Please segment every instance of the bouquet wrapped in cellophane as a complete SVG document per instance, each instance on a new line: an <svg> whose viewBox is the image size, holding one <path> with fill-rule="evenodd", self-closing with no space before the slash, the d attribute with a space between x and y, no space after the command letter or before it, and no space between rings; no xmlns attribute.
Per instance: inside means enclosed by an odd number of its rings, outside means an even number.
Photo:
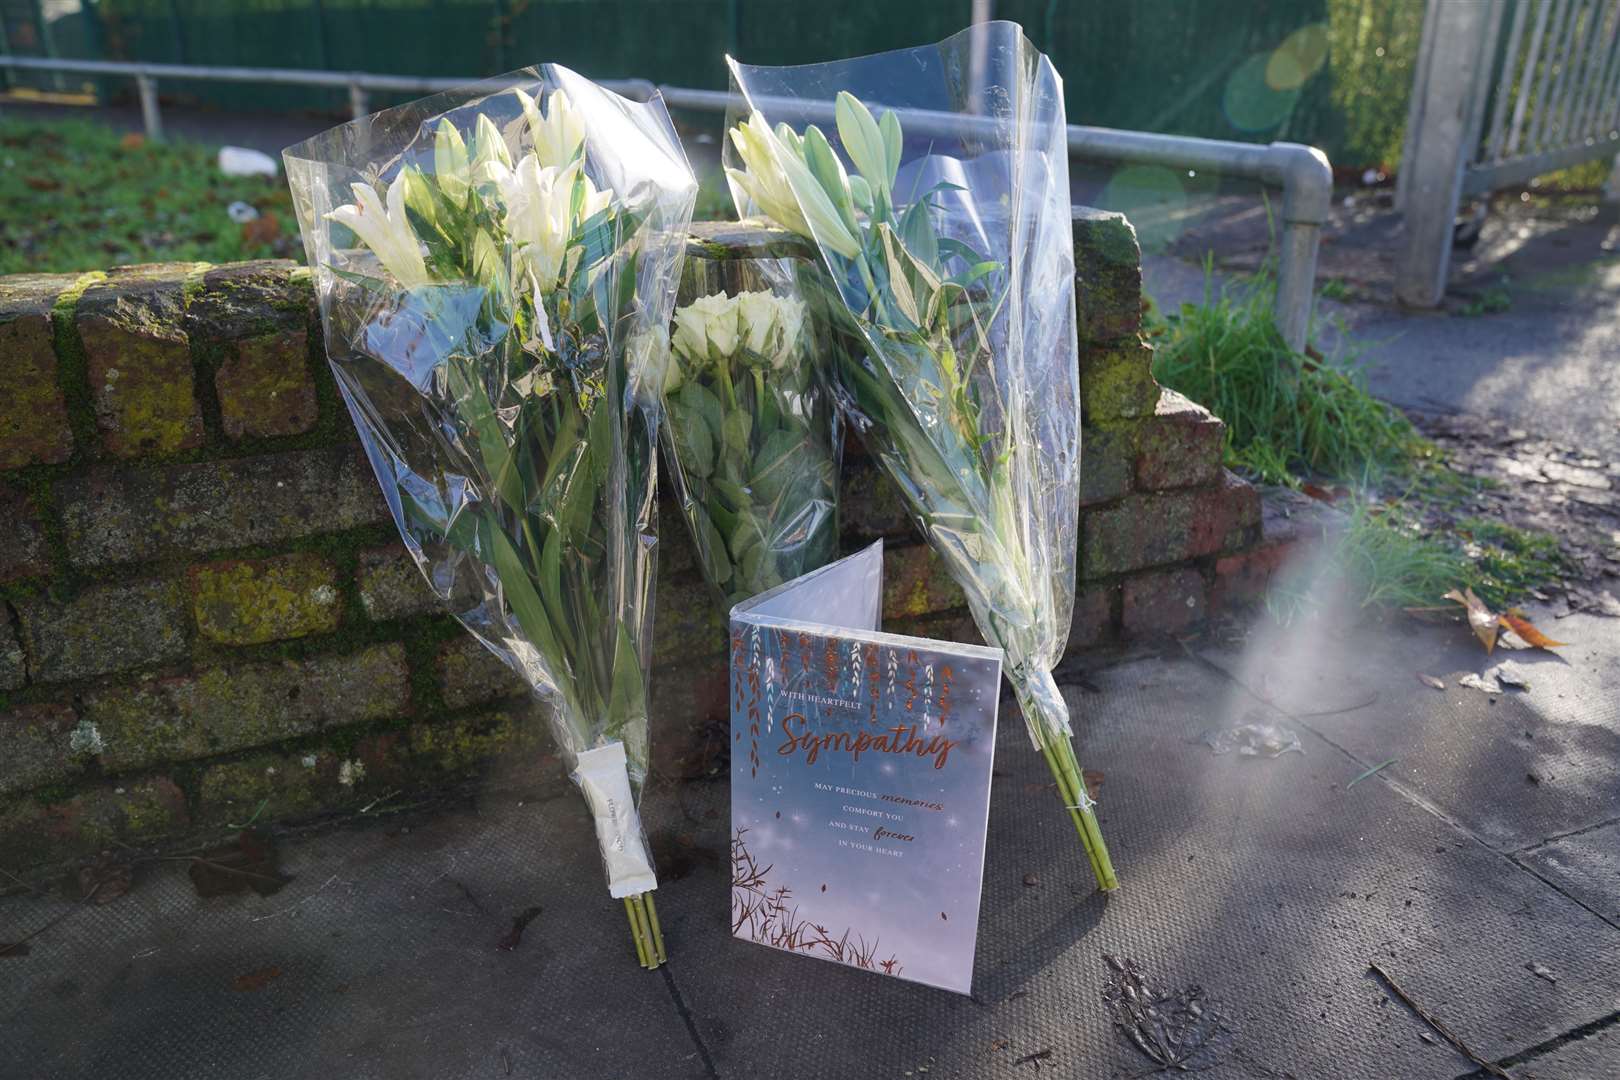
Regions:
<svg viewBox="0 0 1620 1080"><path fill-rule="evenodd" d="M837 555L839 468L842 440L838 414L816 370L821 334L798 295L792 260L760 258L688 264L688 282L675 312L671 355L664 385L666 450L702 570L726 608L826 564Z"/></svg>
<svg viewBox="0 0 1620 1080"><path fill-rule="evenodd" d="M321 308L329 361L405 545L430 584L468 631L521 675L548 705L552 732L593 812L610 893L624 900L638 959L651 968L665 956L651 891L658 884L637 810L649 753L646 692L654 578L657 379L697 187L661 100L629 102L560 66L546 65L359 119L286 150L284 157Z"/></svg>
<svg viewBox="0 0 1620 1080"><path fill-rule="evenodd" d="M761 215L815 243L822 259L803 280L853 345L829 352L842 413L902 492L916 521L964 591L985 640L1001 649L1030 734L1052 773L1103 890L1118 886L1074 753L1068 710L1051 674L1067 640L1073 605L1078 516L1080 411L1067 144L1061 82L1051 63L1031 46L1015 23L978 24L937 45L824 64L779 68L730 64L738 108L728 117L727 172L739 216Z"/></svg>

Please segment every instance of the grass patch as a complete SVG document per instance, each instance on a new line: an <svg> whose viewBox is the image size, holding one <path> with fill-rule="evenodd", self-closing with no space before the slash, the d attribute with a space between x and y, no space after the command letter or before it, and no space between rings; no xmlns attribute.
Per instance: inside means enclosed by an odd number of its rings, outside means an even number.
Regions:
<svg viewBox="0 0 1620 1080"><path fill-rule="evenodd" d="M1512 307L1512 296L1505 287L1496 286L1487 289L1456 309L1457 314L1464 317L1476 317L1505 312Z"/></svg>
<svg viewBox="0 0 1620 1080"><path fill-rule="evenodd" d="M0 225L0 273L87 271L118 264L160 261L227 261L272 257L303 258L288 188L283 178L226 177L217 169L215 148L183 141L153 143L86 120L41 122L0 119L0 204L7 208ZM234 202L245 202L259 211L259 220L244 225L232 221L226 209Z"/></svg>
<svg viewBox="0 0 1620 1080"><path fill-rule="evenodd" d="M1331 598L1361 607L1426 607L1438 604L1446 591L1467 586L1498 610L1569 569L1556 539L1479 517L1455 516L1481 484L1448 468L1441 453L1398 410L1374 397L1345 358L1298 353L1287 346L1276 328L1270 283L1263 277L1219 294L1207 286L1204 304L1186 305L1175 315L1150 312L1156 344L1154 372L1160 382L1210 409L1226 423L1226 465L1261 482L1310 489L1307 485L1346 486L1350 493L1337 503L1347 516L1334 548L1311 565L1298 567L1273 587L1266 605L1284 621Z"/></svg>
<svg viewBox="0 0 1620 1080"><path fill-rule="evenodd" d="M1338 359L1319 358L1294 351L1284 342L1273 317L1272 291L1264 281L1252 283L1236 296L1206 286L1205 302L1163 317L1153 369L1158 381L1208 408L1226 422L1226 456L1229 466L1249 472L1265 482L1297 486L1310 475L1366 484L1390 473L1407 474L1436 455L1434 449L1399 412L1371 395L1358 374Z"/></svg>

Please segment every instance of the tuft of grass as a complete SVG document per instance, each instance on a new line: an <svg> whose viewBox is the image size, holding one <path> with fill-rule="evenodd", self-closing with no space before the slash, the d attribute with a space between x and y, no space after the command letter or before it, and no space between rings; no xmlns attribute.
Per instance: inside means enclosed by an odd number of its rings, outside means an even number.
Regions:
<svg viewBox="0 0 1620 1080"><path fill-rule="evenodd" d="M214 148L181 140L153 143L88 120L50 121L0 120L0 260L0 273L88 271L119 264L158 261L227 261L271 257L303 258L288 188L281 177L226 177L218 171ZM232 221L226 208L238 200L258 209L260 219L245 226Z"/></svg>
<svg viewBox="0 0 1620 1080"><path fill-rule="evenodd" d="M1264 280L1248 284L1239 295L1207 285L1204 304L1183 306L1179 313L1164 318L1165 330L1158 339L1153 372L1161 383L1204 405L1226 422L1227 464L1252 473L1266 482L1298 485L1302 477L1312 474L1364 483L1390 473L1409 473L1415 463L1433 458L1435 450L1397 410L1372 396L1359 375L1339 359L1297 353L1284 342L1273 318L1272 291Z"/></svg>
<svg viewBox="0 0 1620 1080"><path fill-rule="evenodd" d="M1512 297L1505 287L1496 286L1489 288L1475 296L1465 304L1456 309L1457 314L1464 317L1477 317L1505 312L1512 307Z"/></svg>

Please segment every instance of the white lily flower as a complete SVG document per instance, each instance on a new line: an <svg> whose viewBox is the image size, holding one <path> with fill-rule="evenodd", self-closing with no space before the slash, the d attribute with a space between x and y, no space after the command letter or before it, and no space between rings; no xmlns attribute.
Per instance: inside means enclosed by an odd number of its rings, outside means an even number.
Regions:
<svg viewBox="0 0 1620 1080"><path fill-rule="evenodd" d="M435 178L440 188L451 202L459 206L465 203L471 184L470 163L465 143L459 131L448 118L442 118L436 130L434 150L434 168Z"/></svg>
<svg viewBox="0 0 1620 1080"><path fill-rule="evenodd" d="M739 185L769 218L793 232L819 242L846 258L854 258L861 249L825 190L805 163L803 142L788 131L786 137L771 130L761 114L755 111L746 122L731 129L731 139L747 170L726 169L728 176Z"/></svg>
<svg viewBox="0 0 1620 1080"><path fill-rule="evenodd" d="M496 163L509 168L513 165L509 149L500 131L487 114L480 114L477 122L474 158L471 165L471 174L475 177L484 176L489 164Z"/></svg>
<svg viewBox="0 0 1620 1080"><path fill-rule="evenodd" d="M524 155L514 170L495 162L487 164L483 174L495 183L505 208L504 226L544 292L553 291L568 265L570 240L577 225L611 204L612 192L599 192L581 172L578 161L564 169L541 166L534 153ZM584 196L578 220L571 214L573 188L576 180L584 184Z"/></svg>
<svg viewBox="0 0 1620 1080"><path fill-rule="evenodd" d="M546 112L542 113L535 100L521 89L514 89L529 125L535 153L541 165L561 168L571 163L585 138L585 121L562 90L553 90L546 100Z"/></svg>
<svg viewBox="0 0 1620 1080"><path fill-rule="evenodd" d="M358 182L351 186L357 202L339 207L327 213L325 217L349 228L372 251L387 270L407 290L430 282L421 245L408 222L405 207L406 183L398 182L388 185L386 210L381 198L370 184Z"/></svg>

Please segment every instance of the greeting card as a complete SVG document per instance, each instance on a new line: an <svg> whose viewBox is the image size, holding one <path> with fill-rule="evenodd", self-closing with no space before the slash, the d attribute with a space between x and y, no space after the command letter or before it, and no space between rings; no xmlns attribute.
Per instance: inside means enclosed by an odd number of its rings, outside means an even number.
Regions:
<svg viewBox="0 0 1620 1080"><path fill-rule="evenodd" d="M881 633L882 547L880 543L732 608L730 632L733 751L731 917L734 936L782 950L967 993L970 987L979 910L1002 650Z"/></svg>

